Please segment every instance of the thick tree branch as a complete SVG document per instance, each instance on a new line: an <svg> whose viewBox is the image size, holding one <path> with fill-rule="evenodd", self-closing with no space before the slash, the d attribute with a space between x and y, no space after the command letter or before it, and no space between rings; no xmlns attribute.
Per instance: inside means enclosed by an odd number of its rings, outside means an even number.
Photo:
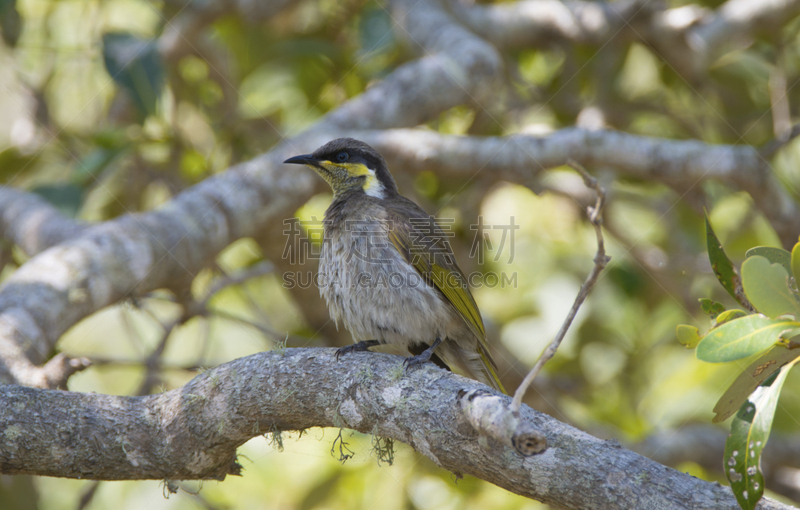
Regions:
<svg viewBox="0 0 800 510"><path fill-rule="evenodd" d="M87 229L78 237L46 251L26 263L0 287L0 360L8 373L19 352L26 352L31 363L40 364L62 333L80 319L127 296L140 294L159 288L185 288L199 269L208 265L220 250L239 237L260 236L283 228L283 222L316 188L318 181L304 171L287 171L280 162L289 155L309 151L334 137L348 135L366 140L385 154L394 168L432 171L469 179L480 173L493 178L529 184L537 177L537 171L562 165L571 157L583 165L607 167L626 177L665 183L681 191L715 178L751 194L757 207L765 214L785 244L791 246L800 230L797 205L772 177L770 168L756 148L745 146L710 145L701 142L659 139L609 131L565 129L544 137L528 136L489 138L448 136L421 130L337 131L325 132L321 128L313 134L283 146L270 153L200 183L180 195L162 209L141 215L129 215ZM9 379L37 385L47 379L39 375L30 379ZM0 215L6 205L0 202Z"/></svg>
<svg viewBox="0 0 800 510"><path fill-rule="evenodd" d="M665 465L675 466L683 462L693 462L712 472L724 474L725 465L719 460L723 457L725 441L730 431L720 427L707 424L690 424L675 430L667 430L650 435L642 442L631 445L631 449ZM800 468L800 439L794 435L773 432L770 437L770 446L764 450L761 461L762 469L769 481L781 467Z"/></svg>
<svg viewBox="0 0 800 510"><path fill-rule="evenodd" d="M700 56L700 65L707 65L732 43L741 45L748 44L756 33L768 33L782 27L800 13L800 0L728 0L710 16L706 16L685 35L689 46Z"/></svg>
<svg viewBox="0 0 800 510"><path fill-rule="evenodd" d="M490 175L494 179L529 184L536 179L538 172L566 164L570 157L585 166L600 166L624 177L664 183L682 193L706 180L718 180L750 194L756 206L768 219L786 247L794 246L800 228L798 205L777 182L768 163L755 147L741 145L715 145L693 140L669 140L628 134L616 131L567 128L545 136L518 135L509 137L471 137L451 136L420 130L390 130L349 134L360 138L381 150L393 166L416 171L426 170L461 178Z"/></svg>
<svg viewBox="0 0 800 510"><path fill-rule="evenodd" d="M12 275L0 289L0 380L40 386L57 384L63 377L36 371L36 366L49 356L60 334L84 317L119 300L159 288L186 289L194 275L235 239L247 236L276 238L272 231L318 188L318 182L302 171L287 172L280 163L286 156L308 151L351 128L378 128L415 125L450 107L488 95L500 67L498 54L489 46L462 28L434 1L396 1L393 14L410 38L427 56L399 68L380 83L333 112L301 138L285 142L274 151L207 180L181 194L159 211L127 216L82 230L37 199L0 187L0 192L16 199L0 201L0 213L4 234L34 253L65 238L70 240L39 254ZM568 128L547 137L477 138L447 137L424 131L351 132L382 149L395 164L472 176L482 170L493 172L495 178L530 183L536 169L564 164L569 156L586 165L605 165L625 175L659 181L683 190L707 178L719 178L751 193L758 207L765 213L786 244L796 237L797 206L771 177L767 165L751 147L712 146L698 142L661 140L607 131L592 132ZM37 223L36 217L50 220Z"/></svg>
<svg viewBox="0 0 800 510"><path fill-rule="evenodd" d="M557 42L603 45L613 38L641 40L654 48L686 77L700 76L716 58L733 44L741 46L748 45L756 33L766 33L778 29L800 13L800 0L729 0L714 11L692 4L672 9L662 9L657 2L625 1L606 4L586 1L522 0L517 2L486 5L468 3L461 0L450 0L451 8L458 18L482 37L503 49L550 46Z"/></svg>
<svg viewBox="0 0 800 510"><path fill-rule="evenodd" d="M392 19L402 28L398 32L400 37L405 38L414 51L425 56L400 67L378 86L368 89L355 100L346 103L329 114L314 130L341 129L373 129L418 125L453 107L470 102L488 100L496 90L498 77L502 69L502 59L494 48L463 27L435 1L393 0L392 5Z"/></svg>
<svg viewBox="0 0 800 510"><path fill-rule="evenodd" d="M159 288L186 289L197 271L207 266L222 249L240 237L263 235L273 229L282 229L282 220L291 216L297 205L308 199L319 183L308 172L288 171L281 163L286 157L313 150L345 128L377 128L416 125L469 98L481 98L491 91L489 84L500 68L499 57L492 48L456 23L435 0L397 0L393 5L396 19L428 56L397 69L384 80L331 113L303 137L283 143L273 151L202 182L177 196L162 209L142 214L132 214L86 229L80 235L35 257L22 266L0 288L0 380L38 386L52 380L45 374L36 374L33 368L47 358L61 334L81 319L102 308L126 298ZM5 215L5 203L0 202L0 214ZM17 359L24 352L26 360Z"/></svg>
<svg viewBox="0 0 800 510"><path fill-rule="evenodd" d="M405 374L398 356L375 353L352 354L335 363L333 349L288 349L283 352L262 353L230 362L200 375L182 388L147 397L124 397L35 389L10 385L0 387L0 472L113 480L132 479L222 479L241 470L236 461L236 448L250 438L266 433L320 426L344 427L405 442L450 472L474 475L516 493L559 507L619 509L640 508L738 508L729 489L673 470L620 447L616 441L602 441L524 406L520 418L547 436L548 450L534 457L522 457L512 449L477 434L464 415L456 396L475 390L490 392L484 385L429 366ZM789 507L764 499L758 508L773 509Z"/></svg>
<svg viewBox="0 0 800 510"><path fill-rule="evenodd" d="M29 256L33 256L46 249L78 235L86 226L66 217L42 197L11 188L0 186L0 239L5 239L17 245Z"/></svg>
<svg viewBox="0 0 800 510"><path fill-rule="evenodd" d="M588 1L522 0L510 3L492 4L479 4L462 0L449 0L448 4L458 18L482 37L503 49L550 46L559 42L601 45L617 34L628 23L656 12L658 5L654 2L643 2L639 0L620 1L612 3L601 3Z"/></svg>

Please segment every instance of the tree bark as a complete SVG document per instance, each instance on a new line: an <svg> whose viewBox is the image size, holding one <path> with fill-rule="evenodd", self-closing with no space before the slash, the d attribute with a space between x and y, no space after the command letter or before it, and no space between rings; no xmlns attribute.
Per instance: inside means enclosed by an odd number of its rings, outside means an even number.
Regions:
<svg viewBox="0 0 800 510"><path fill-rule="evenodd" d="M461 395L477 392L510 402L510 397L499 395L483 385L429 365L405 373L400 357L377 353L353 353L336 362L333 349L288 349L247 356L207 371L180 388L160 394L138 397L87 394L7 385L0 387L0 473L41 475L104 480L154 479L219 479L240 474L235 449L249 439L263 434L314 427L341 427L405 442L440 466L459 475L470 474L518 494L561 508L646 509L737 509L737 504L729 488L694 478L622 448L616 440L602 441L523 405L519 421L540 431L548 443L545 452L525 458L512 448L477 433L460 402ZM790 508L766 498L759 505L760 510Z"/></svg>

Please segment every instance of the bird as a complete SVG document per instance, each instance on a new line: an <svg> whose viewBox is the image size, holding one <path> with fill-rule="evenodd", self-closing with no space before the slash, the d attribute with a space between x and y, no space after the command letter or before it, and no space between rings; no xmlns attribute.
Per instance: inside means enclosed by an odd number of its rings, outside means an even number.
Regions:
<svg viewBox="0 0 800 510"><path fill-rule="evenodd" d="M290 157L283 163L304 165L311 168L330 185L334 195L323 220L323 239L319 262L319 289L338 328L340 320L357 342L337 350L336 357L386 344L401 346L411 355L404 360L405 369L431 362L444 369L454 371L506 393L498 377L496 364L489 353L484 323L465 276L457 264L446 235L435 220L413 201L400 194L384 158L368 144L352 138L338 138L327 143L311 153Z"/></svg>

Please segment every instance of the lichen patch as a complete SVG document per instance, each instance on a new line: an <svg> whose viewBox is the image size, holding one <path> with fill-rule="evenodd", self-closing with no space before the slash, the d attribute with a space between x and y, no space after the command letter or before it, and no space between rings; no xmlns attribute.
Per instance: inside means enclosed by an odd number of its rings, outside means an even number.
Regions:
<svg viewBox="0 0 800 510"><path fill-rule="evenodd" d="M339 412L341 416L349 426L354 427L359 425L363 421L363 417L360 413L355 403L352 399L347 399L340 405Z"/></svg>

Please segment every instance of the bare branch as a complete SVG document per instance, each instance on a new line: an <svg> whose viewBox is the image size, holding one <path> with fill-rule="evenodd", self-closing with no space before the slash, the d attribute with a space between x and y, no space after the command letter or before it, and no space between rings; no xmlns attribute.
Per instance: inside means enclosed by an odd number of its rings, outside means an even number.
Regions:
<svg viewBox="0 0 800 510"><path fill-rule="evenodd" d="M781 133L781 135L777 136L775 140L765 145L760 151L761 155L765 158L769 158L778 152L778 151L800 135L800 124L798 124Z"/></svg>
<svg viewBox="0 0 800 510"><path fill-rule="evenodd" d="M523 456L529 456L541 454L547 449L547 441L545 435L529 423L521 420L519 412L511 412L505 397L498 394L479 390L458 392L458 400L464 415L472 427L484 436L494 439L507 446L513 448Z"/></svg>
<svg viewBox="0 0 800 510"><path fill-rule="evenodd" d="M688 5L671 9L663 9L657 2L625 1L608 4L577 0L562 2L554 0L521 0L516 2L485 5L469 3L462 0L450 0L451 7L458 18L477 33L502 49L515 49L529 47L544 47L563 42L601 46L612 39L639 40L657 49L659 53L684 75L691 78L701 75L713 61L732 45L742 47L750 44L755 34L773 31L783 26L800 13L800 0L729 0L714 11L695 5Z"/></svg>
<svg viewBox="0 0 800 510"><path fill-rule="evenodd" d="M591 290L610 259L605 252L602 230L602 216L605 199L605 190L582 166L573 160L569 160L568 164L582 176L587 187L592 188L596 194L596 201L594 206L587 209L589 220L594 227L597 239L597 249L592 270L582 285L566 318L554 339L542 353L534 366L526 376L516 391L510 409L514 414L518 413L525 393L536 376L542 368L556 353L579 309Z"/></svg>
<svg viewBox="0 0 800 510"><path fill-rule="evenodd" d="M274 271L274 264L264 261L231 275L226 275L215 280L208 291L206 295L198 304L204 308L215 294L228 287L240 284L253 278L269 274Z"/></svg>
<svg viewBox="0 0 800 510"><path fill-rule="evenodd" d="M368 129L415 126L452 107L475 101L482 101L493 96L502 67L502 59L494 48L455 21L436 0L394 0L392 4L392 18L401 28L399 35L407 40L412 49L425 56L397 68L380 86L370 88L355 99L343 105L325 117L320 128Z"/></svg>
<svg viewBox="0 0 800 510"><path fill-rule="evenodd" d="M35 257L22 266L0 287L0 380L40 386L51 379L35 370L37 364L42 363L64 331L86 316L131 295L136 296L158 288L168 288L179 293L188 286L199 270L208 266L222 249L240 237L259 236L282 225L280 220L291 216L298 205L308 199L320 183L307 172L286 170L281 162L287 157L312 150L333 137L330 133L346 128L375 128L415 125L469 99L479 99L491 93L492 78L500 69L500 59L495 50L454 21L435 0L398 0L392 5L397 19L417 48L427 56L396 69L386 79L332 112L303 137L284 142L273 151L206 180L180 194L161 209L138 215L127 215L87 229L80 235ZM0 214L5 214L5 203L0 200Z"/></svg>
<svg viewBox="0 0 800 510"><path fill-rule="evenodd" d="M449 0L449 5L458 18L482 37L503 49L550 46L558 42L601 45L617 34L627 24L638 18L646 17L656 11L657 3L633 0L610 3L600 3L588 1L528 0L497 4L479 4L462 0Z"/></svg>
<svg viewBox="0 0 800 510"><path fill-rule="evenodd" d="M566 128L544 136L518 135L506 137L472 137L450 136L422 130L393 130L347 133L367 142L382 151L393 167L416 171L432 171L439 174L470 178L479 173L492 176L494 180L505 180L528 185L538 177L541 171L564 165L570 157L584 166L597 166L615 172L620 176L663 183L675 189L681 194L707 180L718 180L750 194L759 210L766 216L786 247L794 246L800 228L800 210L790 195L780 186L763 154L755 147L743 145L713 145L694 140L676 140L648 137L607 130L589 130Z"/></svg>
<svg viewBox="0 0 800 510"><path fill-rule="evenodd" d="M17 245L29 256L35 255L48 248L78 235L86 227L79 223L62 215L57 209L40 196L11 188L0 186L0 232L0 239L5 239Z"/></svg>
<svg viewBox="0 0 800 510"><path fill-rule="evenodd" d="M294 142L294 149L287 143L268 154L240 165L184 191L162 209L140 215L129 215L84 230L79 237L46 251L28 261L4 283L0 295L0 373L28 373L23 380L6 375L5 380L40 384L48 378L30 371L46 357L61 334L80 319L127 296L139 295L158 288L186 288L194 275L235 239L247 236L263 237L311 196L318 183L305 171L286 172L280 162L289 155L306 152L337 136L353 136L364 140L382 151L395 169L424 170L470 178L479 173L501 180L530 184L544 169L564 165L569 157L585 165L608 167L622 176L665 183L681 191L713 178L749 193L788 247L796 240L800 210L772 176L769 165L756 148L748 146L711 145L696 141L680 141L639 136L612 131L592 131L570 128L542 137L522 135L502 138L447 136L424 130L318 131ZM28 362L13 359L25 352ZM7 204L0 201L0 215Z"/></svg>
<svg viewBox="0 0 800 510"><path fill-rule="evenodd" d="M699 56L699 65L708 65L724 50L732 46L748 46L756 33L768 33L776 30L790 21L800 13L800 0L729 0L714 11L713 15L704 18L701 23L694 27L685 35L689 45Z"/></svg>
<svg viewBox="0 0 800 510"><path fill-rule="evenodd" d="M235 449L249 439L265 433L319 426L344 427L405 442L447 470L473 475L517 493L558 507L620 509L639 508L738 509L730 489L672 470L621 447L616 441L602 441L524 406L520 410L520 419L545 434L549 447L541 456L523 458L511 448L479 436L467 422L455 395L478 391L492 392L488 387L429 365L404 375L400 357L377 353L359 353L334 362L334 349L288 349L282 352L262 353L236 360L204 373L179 389L142 397L126 397L44 390L8 385L0 387L0 428L5 434L0 446L0 473L27 474L112 480L133 479L224 479L227 475L240 473ZM758 509L789 508L765 498Z"/></svg>

